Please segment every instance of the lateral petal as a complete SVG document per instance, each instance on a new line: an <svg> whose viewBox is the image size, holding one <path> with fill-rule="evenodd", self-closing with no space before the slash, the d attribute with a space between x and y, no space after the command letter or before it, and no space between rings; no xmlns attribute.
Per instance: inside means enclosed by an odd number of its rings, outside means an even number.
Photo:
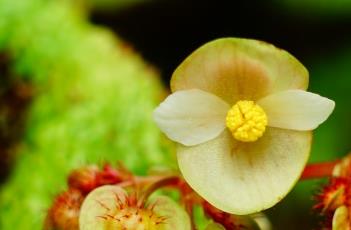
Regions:
<svg viewBox="0 0 351 230"><path fill-rule="evenodd" d="M190 90L178 91L167 97L166 100L159 105L154 112L154 120L162 131L172 140L187 146L191 146L203 143L216 137L225 129L225 120L226 114L229 109L229 105L218 97L204 91L196 89L192 89Z"/></svg>
<svg viewBox="0 0 351 230"><path fill-rule="evenodd" d="M273 94L261 99L257 102L264 110L268 118L268 125L274 127L296 130L313 130L327 119L332 112L335 106L334 101L324 97L319 96L319 95L301 90L286 90Z"/></svg>

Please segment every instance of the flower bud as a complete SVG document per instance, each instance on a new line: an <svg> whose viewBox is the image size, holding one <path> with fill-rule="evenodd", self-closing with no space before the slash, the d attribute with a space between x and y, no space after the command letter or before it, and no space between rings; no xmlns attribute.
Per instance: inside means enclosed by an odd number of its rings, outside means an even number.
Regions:
<svg viewBox="0 0 351 230"><path fill-rule="evenodd" d="M97 181L96 180L99 169L97 166L93 165L92 166L88 166L74 170L71 172L68 178L68 183L69 187L78 189L84 193L87 193L94 189L97 185Z"/></svg>
<svg viewBox="0 0 351 230"><path fill-rule="evenodd" d="M84 199L83 194L79 190L75 189L69 189L69 190L57 196L52 207L50 209L46 217L44 226L44 230L78 230L79 226L78 221L80 210L81 205Z"/></svg>

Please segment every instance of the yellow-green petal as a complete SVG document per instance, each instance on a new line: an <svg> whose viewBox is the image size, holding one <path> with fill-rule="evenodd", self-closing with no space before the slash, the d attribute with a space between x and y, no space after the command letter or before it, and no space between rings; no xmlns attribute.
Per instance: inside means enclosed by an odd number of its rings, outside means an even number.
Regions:
<svg viewBox="0 0 351 230"><path fill-rule="evenodd" d="M226 131L221 135L215 139L199 145L191 147L178 146L177 156L180 169L185 179L195 191L199 193L206 200L216 207L227 212L240 215L256 213L271 207L281 200L292 188L299 178L309 156L312 134L308 131L294 131L268 127L262 138L252 143L237 142L233 139L230 133Z"/></svg>
<svg viewBox="0 0 351 230"><path fill-rule="evenodd" d="M334 214L332 222L332 230L349 230L351 229L351 225L350 221L348 208L346 206L342 206L338 208L337 208Z"/></svg>
<svg viewBox="0 0 351 230"><path fill-rule="evenodd" d="M195 51L180 64L173 74L171 81L171 87L172 91L191 89L197 88L219 96L230 104L234 104L237 100L256 100L274 92L290 89L299 89L306 90L308 85L308 73L305 67L289 53L270 44L255 40L235 38L223 38L207 43Z"/></svg>
<svg viewBox="0 0 351 230"><path fill-rule="evenodd" d="M154 210L158 215L165 218L165 223L160 225L159 229L156 230L191 230L191 223L190 218L188 214L185 210L184 208L183 208L173 200L166 196L156 195L158 196L152 196L149 200L147 205L151 205L156 204Z"/></svg>

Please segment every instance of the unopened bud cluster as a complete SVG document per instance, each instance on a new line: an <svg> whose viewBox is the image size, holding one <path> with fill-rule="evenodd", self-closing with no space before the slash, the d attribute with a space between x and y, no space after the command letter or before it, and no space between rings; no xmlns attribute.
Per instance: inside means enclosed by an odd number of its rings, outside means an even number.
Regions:
<svg viewBox="0 0 351 230"><path fill-rule="evenodd" d="M87 194L94 189L100 186L108 184L114 184L119 182L122 180L122 176L120 172L109 165L105 165L101 170L96 165L91 165L72 171L68 178L68 187L67 191L60 193L54 200L53 204L49 210L46 217L44 227L45 230L78 230L79 228L78 220L81 206Z"/></svg>

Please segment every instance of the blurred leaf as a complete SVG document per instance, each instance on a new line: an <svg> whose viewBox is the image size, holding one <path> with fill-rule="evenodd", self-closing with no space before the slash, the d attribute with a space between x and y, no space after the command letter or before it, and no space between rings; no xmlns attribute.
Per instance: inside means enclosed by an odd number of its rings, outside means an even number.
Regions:
<svg viewBox="0 0 351 230"><path fill-rule="evenodd" d="M54 1L32 0L22 1L0 0L0 32L0 52L6 52L11 58L11 69L17 77L30 81L36 93L29 108L24 138L18 145L19 158L11 176L0 192L0 229L8 230L13 229L29 230L41 229L46 211L55 195L66 187L66 177L70 170L89 163L121 162L129 169L137 173L144 174L150 166L163 165L175 168L172 146L160 133L150 116L161 98L162 90L155 71L144 63L139 56L133 53L129 46L117 39L108 31L88 24L79 9L75 8L66 1Z"/></svg>

